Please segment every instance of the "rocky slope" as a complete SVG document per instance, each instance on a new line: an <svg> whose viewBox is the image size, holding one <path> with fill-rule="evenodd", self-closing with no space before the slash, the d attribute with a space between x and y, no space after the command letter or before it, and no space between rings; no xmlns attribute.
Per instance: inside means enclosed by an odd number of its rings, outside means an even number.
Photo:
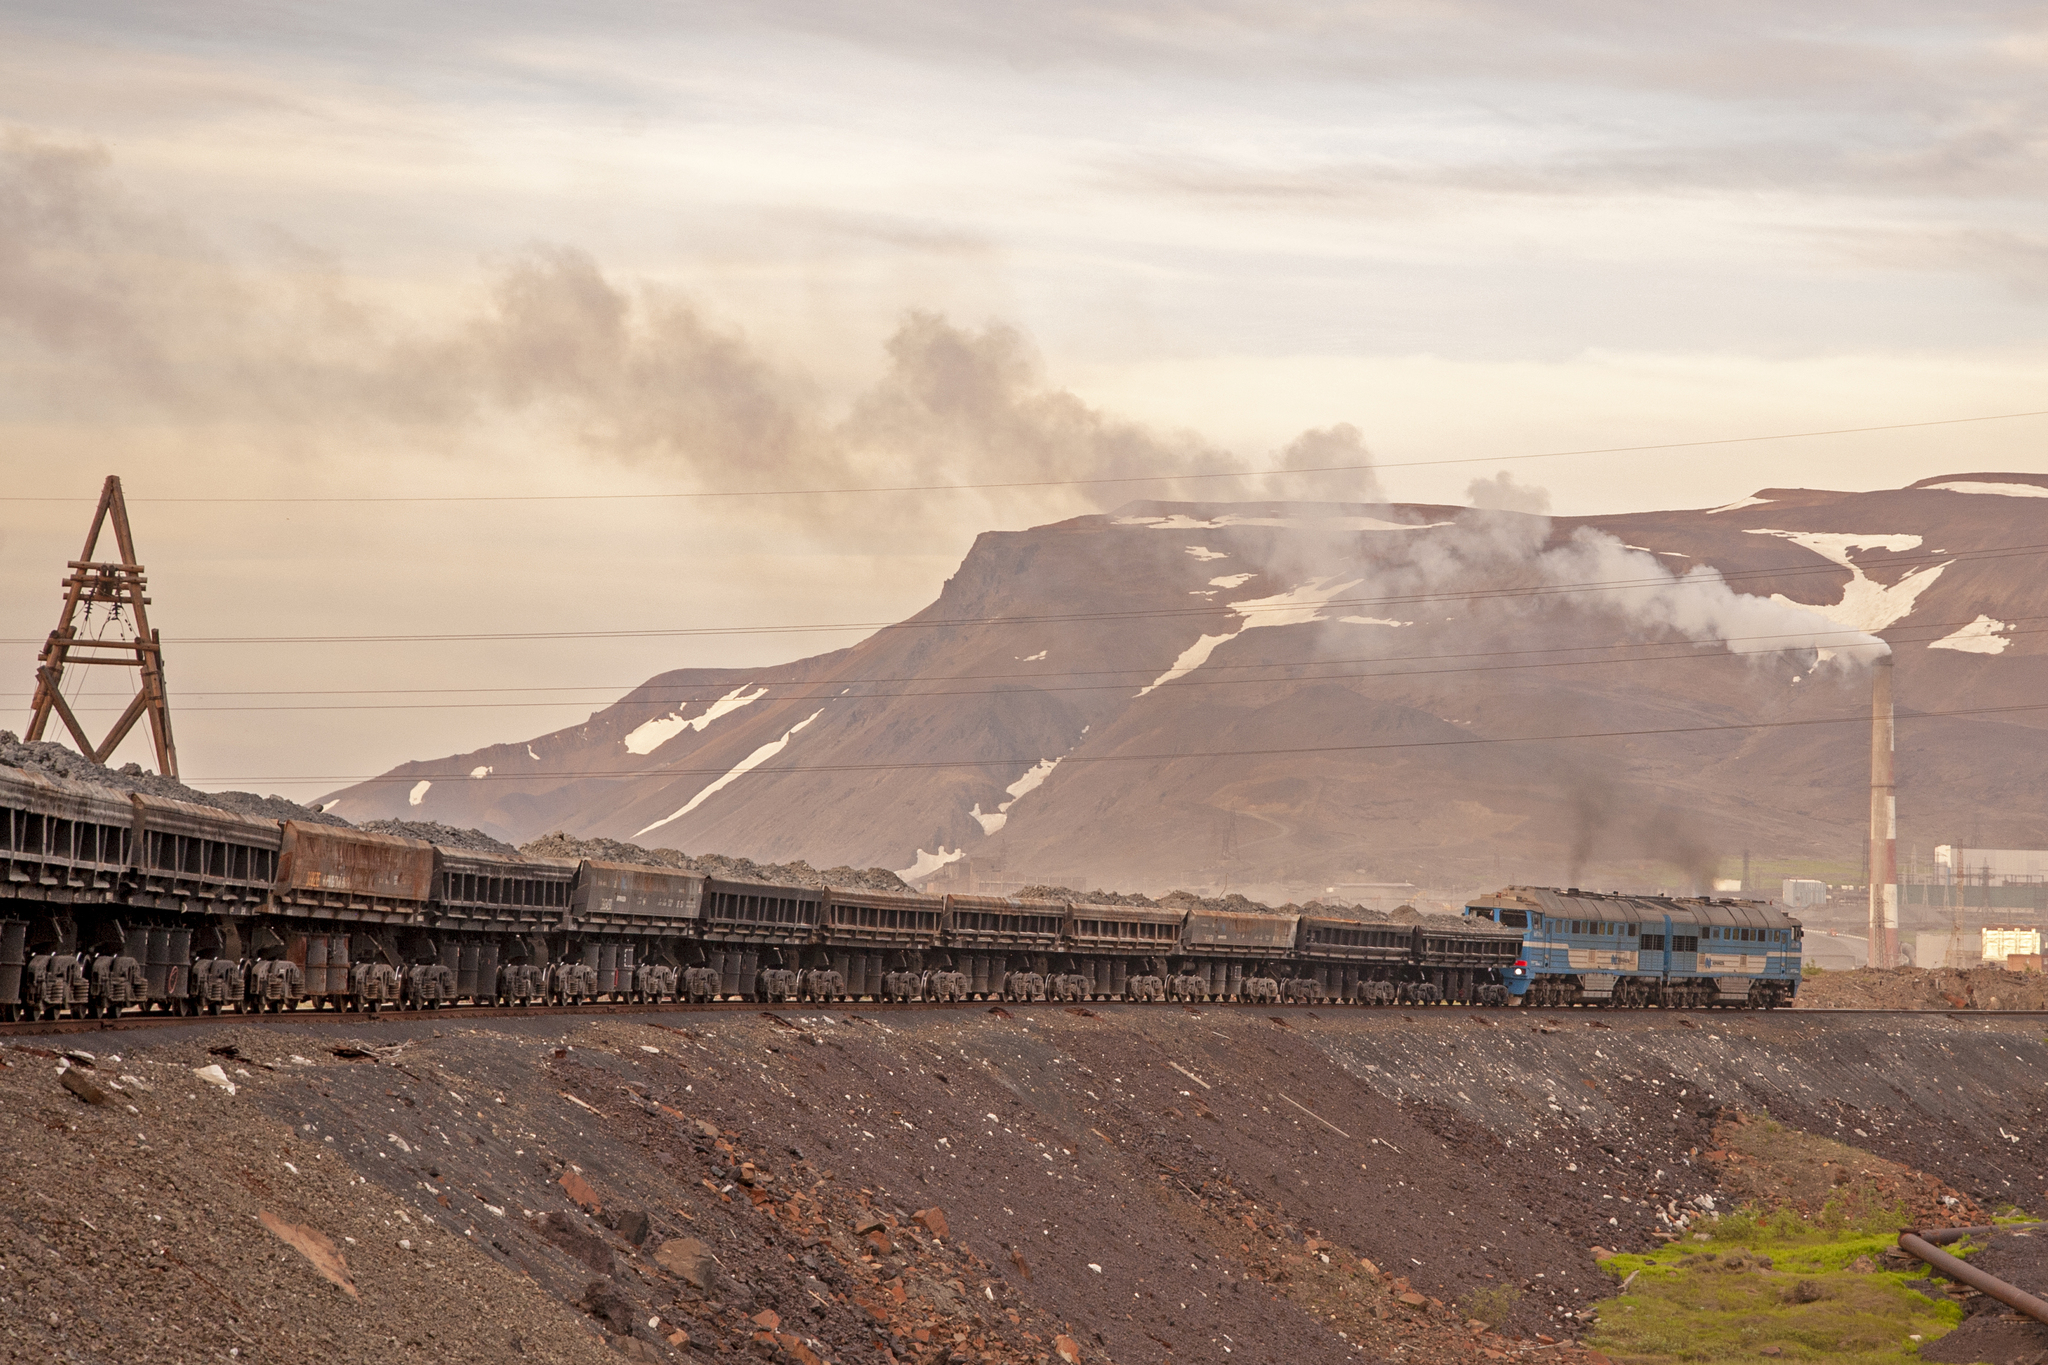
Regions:
<svg viewBox="0 0 2048 1365"><path fill-rule="evenodd" d="M12 1039L0 1054L0 1314L10 1357L88 1361L692 1361L746 1355L783 1365L1074 1365L1170 1358L1325 1363L1504 1358L1586 1360L1568 1346L1613 1287L1590 1248L1640 1250L1689 1232L1759 1180L1726 1120L1740 1110L1847 1145L1876 1196L1959 1193L1952 1217L2041 1199L2039 1096L2012 1078L2048 1067L2048 1046L2027 1020L1622 1014L1596 1020L1457 1010L1291 1011L1114 1007L897 1011L676 1012L563 1019L467 1011L369 1020L308 1013L91 1036L78 1064L58 1055L70 1039Z"/></svg>
<svg viewBox="0 0 2048 1365"><path fill-rule="evenodd" d="M580 727L416 764L334 794L340 816L437 819L521 841L548 831L904 871L959 886L1099 885L1246 891L1275 903L1382 882L1468 890L1509 881L1680 888L1739 873L1742 854L1859 866L1866 808L1868 676L1858 632L1876 632L1897 652L1901 839L2020 846L2048 819L2048 711L2033 710L2048 680L2048 576L2040 572L2048 478L1993 473L1938 476L1906 489L1859 493L1771 489L1726 508L1581 519L1433 506L1131 504L1114 514L982 537L930 608L850 649L765 670L680 670L654 678Z"/></svg>

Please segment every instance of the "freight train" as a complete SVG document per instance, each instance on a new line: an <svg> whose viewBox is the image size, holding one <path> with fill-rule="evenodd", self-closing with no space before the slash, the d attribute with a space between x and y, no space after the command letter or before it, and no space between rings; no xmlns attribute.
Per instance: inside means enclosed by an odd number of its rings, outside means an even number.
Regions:
<svg viewBox="0 0 2048 1365"><path fill-rule="evenodd" d="M1318 916L761 884L644 865L501 856L326 824L261 819L0 766L0 1018L312 1009L375 1010L616 1000L1091 999L1511 1003L1510 974L1521 956L1522 932L1473 916L1402 925Z"/></svg>
<svg viewBox="0 0 2048 1365"><path fill-rule="evenodd" d="M1492 923L1523 936L1523 955L1508 971L1509 992L1528 1005L1725 1006L1773 1008L1794 1001L1802 975L1803 930L1801 924L1770 903L1734 898L1679 898L1512 886L1467 905L1466 917Z"/></svg>

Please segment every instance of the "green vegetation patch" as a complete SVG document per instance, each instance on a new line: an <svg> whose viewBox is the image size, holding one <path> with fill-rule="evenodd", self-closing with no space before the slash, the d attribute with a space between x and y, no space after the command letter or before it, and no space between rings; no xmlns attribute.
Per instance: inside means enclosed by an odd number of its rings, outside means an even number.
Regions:
<svg viewBox="0 0 2048 1365"><path fill-rule="evenodd" d="M1745 1212L1722 1218L1705 1240L1676 1243L1647 1255L1614 1255L1601 1266L1623 1283L1621 1296L1599 1304L1598 1325L1588 1341L1621 1365L1662 1365L1666 1362L1781 1361L1875 1362L1917 1358L1919 1345L1943 1335L1963 1319L1961 1307L1907 1287L1927 1272L1886 1270L1879 1259L1894 1242L1893 1232L1812 1224L1783 1212L1766 1220Z"/></svg>

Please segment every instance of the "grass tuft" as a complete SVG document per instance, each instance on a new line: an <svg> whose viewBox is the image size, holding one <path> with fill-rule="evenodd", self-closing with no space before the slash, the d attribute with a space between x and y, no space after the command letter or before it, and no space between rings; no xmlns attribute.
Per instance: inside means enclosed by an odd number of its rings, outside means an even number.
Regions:
<svg viewBox="0 0 2048 1365"><path fill-rule="evenodd" d="M1950 1331L1964 1317L1960 1306L1924 1296L1906 1283L1925 1274L1883 1269L1879 1257L1894 1243L1896 1222L1880 1230L1878 1211L1866 1212L1853 1228L1839 1209L1818 1221L1807 1221L1785 1209L1768 1215L1746 1207L1719 1219L1705 1241L1678 1242L1647 1255L1615 1255L1601 1265L1626 1285L1626 1292L1599 1305L1598 1324L1588 1341L1621 1365L1664 1365L1668 1362L1761 1361L1766 1347L1778 1361L1878 1362L1917 1358L1919 1346Z"/></svg>

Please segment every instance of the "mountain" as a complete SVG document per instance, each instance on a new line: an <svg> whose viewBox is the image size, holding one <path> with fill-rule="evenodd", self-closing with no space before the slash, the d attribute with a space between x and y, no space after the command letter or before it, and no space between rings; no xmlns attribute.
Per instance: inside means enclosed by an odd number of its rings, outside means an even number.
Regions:
<svg viewBox="0 0 2048 1365"><path fill-rule="evenodd" d="M1177 886L1299 900L1335 887L1361 900L1408 883L1446 897L1503 881L1681 887L1757 867L1859 878L1867 808L1870 634L1894 649L1899 713L1901 855L1937 843L2038 847L2048 825L2048 708L2048 659L2038 624L2048 617L2048 477L1978 472L1869 493L1769 488L1727 507L1572 519L1501 507L1133 503L1113 513L980 537L931 607L851 648L766 669L664 672L578 727L399 768L328 797L336 815L445 820L522 841L552 830L779 861L895 867L930 884L1002 889L1037 881L1158 891Z"/></svg>

